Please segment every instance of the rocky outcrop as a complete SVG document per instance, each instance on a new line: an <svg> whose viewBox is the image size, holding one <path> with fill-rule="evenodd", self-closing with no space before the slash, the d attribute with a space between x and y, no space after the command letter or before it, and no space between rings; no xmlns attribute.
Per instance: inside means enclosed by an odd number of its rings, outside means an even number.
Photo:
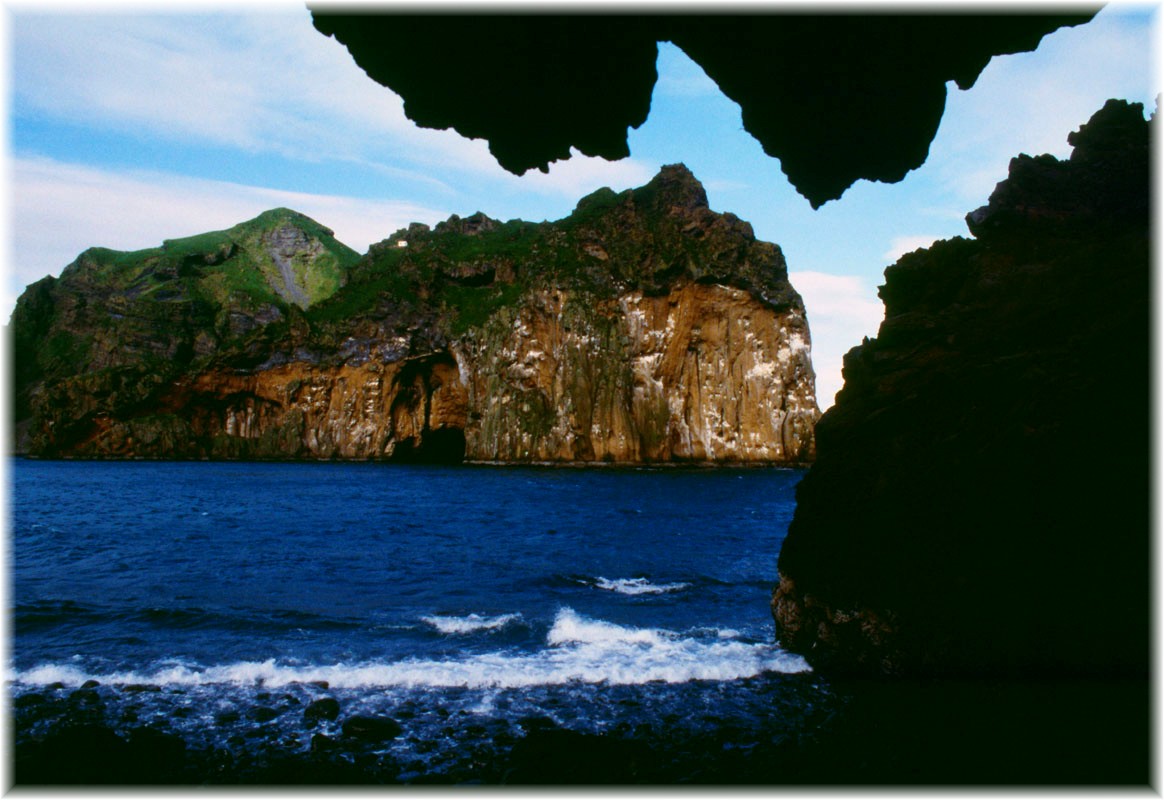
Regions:
<svg viewBox="0 0 1164 800"><path fill-rule="evenodd" d="M16 312L18 419L26 452L44 456L198 458L312 458L553 462L805 462L813 457L816 407L807 322L777 246L756 241L748 223L710 210L702 187L684 167L675 165L639 189L618 194L604 189L582 200L572 215L555 223L498 222L480 214L399 230L326 284L311 266L335 248L326 229L305 218L259 219L205 239L210 255L184 252L173 276L159 282L155 274L172 268L174 253L84 255L58 279L36 284L21 298Z"/></svg>
<svg viewBox="0 0 1164 800"><path fill-rule="evenodd" d="M773 609L781 642L820 669L861 674L1016 675L1042 680L1062 675L1146 676L1149 632L1149 131L1141 105L1111 101L1068 140L1075 148L1069 161L1020 155L985 207L967 216L975 240L953 239L907 255L888 269L880 293L887 312L877 337L848 352L844 362L845 386L817 427L819 458L798 488L798 506L780 557Z"/></svg>
<svg viewBox="0 0 1164 800"><path fill-rule="evenodd" d="M1092 8L1061 13L944 9L942 13L890 13L885 9L850 14L836 8L823 15L772 7L704 13L640 13L428 14L396 8L387 13L322 4L311 10L316 29L343 44L366 74L402 98L406 115L424 128L455 129L465 137L485 139L501 167L519 174L571 156L572 151L612 159L628 157L627 131L646 121L656 77L657 42L671 42L693 59L731 100L741 107L743 126L780 165L792 184L815 206L837 197L858 178L895 182L924 162L944 110L949 83L968 90L994 55L1034 50L1044 35L1062 26L1083 24L1096 13Z"/></svg>
<svg viewBox="0 0 1164 800"><path fill-rule="evenodd" d="M497 315L477 336L466 337L457 348L474 417L466 432L469 457L483 460L588 461L802 462L811 458L816 411L807 328L801 311L779 315L739 288L685 282L663 295L624 293L597 310L569 291L536 292L512 314Z"/></svg>

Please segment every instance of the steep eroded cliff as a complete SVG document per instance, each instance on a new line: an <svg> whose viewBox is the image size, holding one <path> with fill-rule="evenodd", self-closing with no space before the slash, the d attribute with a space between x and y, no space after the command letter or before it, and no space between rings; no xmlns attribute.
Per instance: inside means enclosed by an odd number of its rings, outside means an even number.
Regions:
<svg viewBox="0 0 1164 800"><path fill-rule="evenodd" d="M27 453L51 457L312 458L558 462L805 462L813 457L816 408L807 321L777 246L756 240L747 222L711 211L700 183L682 165L665 168L649 185L619 194L603 189L580 201L573 215L554 223L497 222L481 214L400 230L358 260L320 225L292 212L273 212L226 231L135 254L89 251L58 278L29 287L14 313L18 442Z"/></svg>

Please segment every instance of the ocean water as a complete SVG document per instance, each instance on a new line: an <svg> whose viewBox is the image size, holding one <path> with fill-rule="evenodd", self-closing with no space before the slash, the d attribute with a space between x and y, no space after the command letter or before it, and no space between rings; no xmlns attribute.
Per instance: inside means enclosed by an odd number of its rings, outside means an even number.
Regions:
<svg viewBox="0 0 1164 800"><path fill-rule="evenodd" d="M369 750L405 780L499 758L536 728L642 739L654 746L684 741L675 759L692 759L690 741L728 750L767 746L800 734L831 707L832 693L801 658L777 647L768 602L801 471L785 469L561 469L314 463L55 462L16 459L10 464L12 642L7 677L17 708L16 742L33 741L74 714L123 734L144 726L182 737L188 747L261 759L264 753L307 754L321 741L344 741L344 721L355 716L390 717L401 730ZM305 710L323 697L337 701L339 716L324 719Z"/></svg>

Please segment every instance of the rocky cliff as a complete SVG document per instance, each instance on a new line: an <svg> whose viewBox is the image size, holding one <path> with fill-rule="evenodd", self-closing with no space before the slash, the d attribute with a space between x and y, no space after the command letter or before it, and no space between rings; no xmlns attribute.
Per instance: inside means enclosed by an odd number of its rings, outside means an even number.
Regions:
<svg viewBox="0 0 1164 800"><path fill-rule="evenodd" d="M665 168L646 186L618 194L606 188L582 199L571 216L553 223L499 222L480 214L400 230L359 258L316 222L282 209L230 229L131 254L90 249L61 274L28 287L12 317L18 445L29 454L53 457L294 458L587 462L803 462L813 457L816 407L807 322L778 247L756 240L748 223L710 210L702 186L680 165Z"/></svg>
<svg viewBox="0 0 1164 800"><path fill-rule="evenodd" d="M907 255L888 269L880 293L887 311L877 336L846 354L843 390L817 427L819 458L798 488L798 506L779 560L780 581L772 607L781 641L821 669L858 674L1020 675L1043 680L1062 675L1147 675L1149 633L1149 128L1140 105L1111 101L1068 139L1075 148L1070 159L1018 156L986 205L966 218L974 240L956 238Z"/></svg>

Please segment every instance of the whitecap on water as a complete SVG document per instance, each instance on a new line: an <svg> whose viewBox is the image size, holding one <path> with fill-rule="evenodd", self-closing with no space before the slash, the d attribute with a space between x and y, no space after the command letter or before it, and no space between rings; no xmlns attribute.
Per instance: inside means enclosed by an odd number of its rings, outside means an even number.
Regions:
<svg viewBox="0 0 1164 800"><path fill-rule="evenodd" d="M690 587L689 583L679 582L660 584L655 584L645 577L609 579L598 575L595 579L583 581L596 588L621 594L633 596L651 594L662 594L680 591Z"/></svg>
<svg viewBox="0 0 1164 800"><path fill-rule="evenodd" d="M333 688L520 688L581 683L615 685L635 685L653 682L678 683L699 680L728 681L749 678L766 672L793 673L810 671L806 662L773 644L752 642L719 636L698 636L659 629L630 627L585 617L567 607L558 611L543 646L532 652L501 650L446 659L409 658L388 662L376 661L322 665L280 663L274 659L203 667L173 663L150 670L97 675L72 667L42 665L12 676L21 683L42 685L58 680L72 686L91 678L106 684L154 684L188 686L225 684L274 687L325 680Z"/></svg>
<svg viewBox="0 0 1164 800"><path fill-rule="evenodd" d="M421 617L421 621L435 628L442 634L455 635L463 635L486 631L495 631L520 621L522 617L520 613L512 613L489 617L485 617L472 613L464 617L450 616L429 616Z"/></svg>

